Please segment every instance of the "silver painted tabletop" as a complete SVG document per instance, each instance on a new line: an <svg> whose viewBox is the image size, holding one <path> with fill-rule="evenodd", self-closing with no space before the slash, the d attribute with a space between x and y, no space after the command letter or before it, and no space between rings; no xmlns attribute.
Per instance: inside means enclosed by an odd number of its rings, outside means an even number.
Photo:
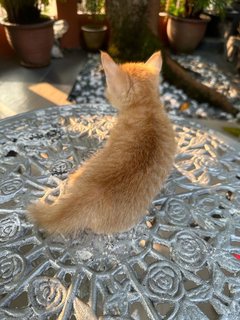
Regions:
<svg viewBox="0 0 240 320"><path fill-rule="evenodd" d="M96 105L55 107L17 116L0 121L0 319L66 319L142 320L155 319L198 320L213 319L236 320L240 318L240 148L231 146L215 134L188 120L173 118L179 148L173 170L164 187L155 198L144 219L130 231L112 236L100 235L84 232L76 239L48 235L25 219L26 208L29 203L45 195L54 201L62 191L68 174L72 171L103 145L114 122L113 112L108 106Z"/></svg>

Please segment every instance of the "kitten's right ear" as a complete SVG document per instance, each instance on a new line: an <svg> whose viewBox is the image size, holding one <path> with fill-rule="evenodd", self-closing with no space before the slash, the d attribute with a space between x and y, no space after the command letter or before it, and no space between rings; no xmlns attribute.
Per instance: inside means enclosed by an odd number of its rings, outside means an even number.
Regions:
<svg viewBox="0 0 240 320"><path fill-rule="evenodd" d="M159 52L156 52L147 60L145 64L150 66L156 69L159 74L162 68L162 58L161 51L157 51Z"/></svg>

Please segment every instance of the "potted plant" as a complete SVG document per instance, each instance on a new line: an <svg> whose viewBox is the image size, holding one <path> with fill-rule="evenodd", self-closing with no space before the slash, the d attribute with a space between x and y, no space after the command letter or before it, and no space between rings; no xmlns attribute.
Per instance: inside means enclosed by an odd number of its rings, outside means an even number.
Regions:
<svg viewBox="0 0 240 320"><path fill-rule="evenodd" d="M104 9L105 5L105 0L86 0L85 4L87 12L90 13L89 19L89 23L86 24L81 26L81 29L85 45L88 50L92 51L96 51L102 48L106 39L107 30L107 26L105 25L103 21L105 17L103 14Z"/></svg>
<svg viewBox="0 0 240 320"><path fill-rule="evenodd" d="M204 10L209 9L213 9L221 15L223 15L226 8L231 2L231 0L169 0L165 2L168 7L169 16L167 26L167 31L168 39L170 44L173 49L179 52L185 52L185 53L193 51L199 44L203 38L207 27L207 23L210 21L210 17L204 14Z"/></svg>
<svg viewBox="0 0 240 320"><path fill-rule="evenodd" d="M23 66L30 67L42 67L48 65L50 62L52 45L54 40L53 29L53 21L48 17L41 14L41 7L48 4L48 0L0 0L0 4L6 11L7 16L1 22L5 29L6 35L9 42L18 55Z"/></svg>

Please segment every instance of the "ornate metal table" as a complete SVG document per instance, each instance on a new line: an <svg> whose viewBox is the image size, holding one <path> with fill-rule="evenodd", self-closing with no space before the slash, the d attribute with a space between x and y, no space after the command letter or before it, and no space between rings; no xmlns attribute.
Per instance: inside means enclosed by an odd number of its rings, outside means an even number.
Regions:
<svg viewBox="0 0 240 320"><path fill-rule="evenodd" d="M128 232L112 236L98 235L85 232L76 239L48 236L25 219L26 205L47 193L54 200L61 191L68 173L81 163L103 144L114 121L114 117L109 107L101 105L83 105L45 109L0 121L0 319L134 319L175 319L180 320L195 319L240 319L240 180L240 148L236 150L222 141L214 134L189 121L178 118L173 118L179 146L174 169L163 189L156 197L144 220Z"/></svg>

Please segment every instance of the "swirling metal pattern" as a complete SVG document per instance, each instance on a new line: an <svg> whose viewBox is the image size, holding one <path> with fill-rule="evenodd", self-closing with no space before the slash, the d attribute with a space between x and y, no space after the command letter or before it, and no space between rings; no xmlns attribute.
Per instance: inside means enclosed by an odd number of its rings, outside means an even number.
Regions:
<svg viewBox="0 0 240 320"><path fill-rule="evenodd" d="M26 208L29 203L43 196L50 202L55 201L63 189L68 174L72 171L103 145L114 122L113 111L107 105L92 105L70 106L41 110L1 121L0 128L0 319L14 319L135 319L183 319L240 319L240 250L239 246L240 238L240 151L226 144L215 135L188 121L178 118L173 119L179 147L174 169L163 189L155 198L145 218L130 231L112 236L95 235L90 232L82 232L77 239L66 238L62 236L53 237L32 225L25 217Z"/></svg>

